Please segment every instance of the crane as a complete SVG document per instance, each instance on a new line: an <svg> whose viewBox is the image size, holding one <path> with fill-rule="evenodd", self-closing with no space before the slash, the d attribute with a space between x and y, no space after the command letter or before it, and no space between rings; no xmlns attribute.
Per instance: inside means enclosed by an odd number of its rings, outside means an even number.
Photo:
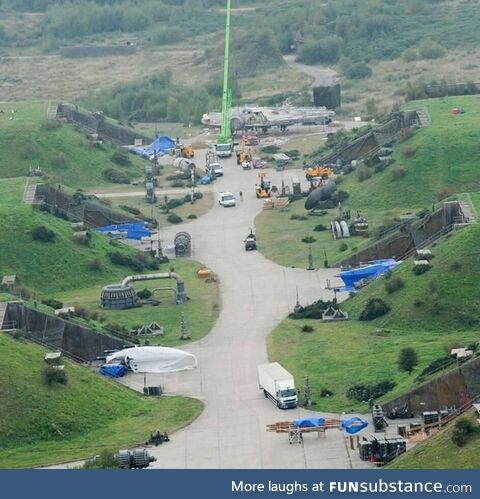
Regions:
<svg viewBox="0 0 480 499"><path fill-rule="evenodd" d="M230 35L231 4L231 0L227 0L225 37L224 60L223 82L222 105L222 120L220 133L217 139L216 146L216 152L219 157L228 157L232 155L233 151L233 147L230 122L231 105L232 97L231 90L228 85L229 65Z"/></svg>

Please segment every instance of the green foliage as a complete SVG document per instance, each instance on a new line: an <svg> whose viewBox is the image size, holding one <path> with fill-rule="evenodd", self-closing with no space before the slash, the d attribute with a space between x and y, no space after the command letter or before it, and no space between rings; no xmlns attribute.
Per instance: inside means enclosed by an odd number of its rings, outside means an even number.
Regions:
<svg viewBox="0 0 480 499"><path fill-rule="evenodd" d="M385 380L374 384L358 383L352 386L348 389L346 394L347 398L352 399L359 401L367 401L372 398L375 399L381 397L396 386L396 383L390 380Z"/></svg>
<svg viewBox="0 0 480 499"><path fill-rule="evenodd" d="M152 293L149 289L145 288L142 290L137 291L137 296L142 300L151 298L152 294Z"/></svg>
<svg viewBox="0 0 480 499"><path fill-rule="evenodd" d="M407 63L412 62L418 59L418 55L417 51L413 48L408 48L403 51L402 56L403 61Z"/></svg>
<svg viewBox="0 0 480 499"><path fill-rule="evenodd" d="M413 273L416 275L421 275L425 273L431 269L431 265L426 263L424 264L420 264L414 265L413 269Z"/></svg>
<svg viewBox="0 0 480 499"><path fill-rule="evenodd" d="M308 64L314 64L318 63L331 64L336 63L339 59L341 55L343 44L342 38L335 36L328 36L317 40L313 40L308 42L303 45L297 59L300 62Z"/></svg>
<svg viewBox="0 0 480 499"><path fill-rule="evenodd" d="M37 225L32 231L32 237L35 241L48 242L52 242L55 240L56 236L55 232L42 225Z"/></svg>
<svg viewBox="0 0 480 499"><path fill-rule="evenodd" d="M59 369L60 366L46 365L42 371L42 375L44 383L48 386L52 386L55 383L66 385L68 382L68 376L65 369Z"/></svg>
<svg viewBox="0 0 480 499"><path fill-rule="evenodd" d="M473 422L467 418L461 418L455 422L455 423L451 438L453 443L458 447L463 447L471 440L472 436L479 433L479 427Z"/></svg>
<svg viewBox="0 0 480 499"><path fill-rule="evenodd" d="M125 184L129 184L130 182L129 176L124 172L120 170L113 168L106 168L108 169L104 169L102 173L104 177L108 180L113 183Z"/></svg>
<svg viewBox="0 0 480 499"><path fill-rule="evenodd" d="M372 69L366 63L360 62L349 67L346 73L346 76L351 79L362 79L369 78L372 74Z"/></svg>
<svg viewBox="0 0 480 499"><path fill-rule="evenodd" d="M167 218L167 221L172 224L177 224L182 222L183 220L181 217L174 213L170 213Z"/></svg>
<svg viewBox="0 0 480 499"><path fill-rule="evenodd" d="M347 251L348 248L348 244L344 242L342 242L339 247L339 251L343 252Z"/></svg>
<svg viewBox="0 0 480 499"><path fill-rule="evenodd" d="M121 149L117 149L113 154L111 158L112 162L116 163L118 165L123 166L127 166L132 164L132 163L128 155L128 153Z"/></svg>
<svg viewBox="0 0 480 499"><path fill-rule="evenodd" d="M328 227L326 225L322 224L317 224L313 229L313 231L319 232L328 230Z"/></svg>
<svg viewBox="0 0 480 499"><path fill-rule="evenodd" d="M115 454L111 451L104 449L101 453L93 458L87 460L80 469L115 469L119 468L119 461L115 458Z"/></svg>
<svg viewBox="0 0 480 499"><path fill-rule="evenodd" d="M305 332L309 333L314 331L314 328L311 326L307 324L303 325L301 329L303 331L301 332Z"/></svg>
<svg viewBox="0 0 480 499"><path fill-rule="evenodd" d="M368 321L373 320L386 314L390 311L390 306L386 303L380 298L371 298L367 303L364 309L359 316L359 320L364 321Z"/></svg>
<svg viewBox="0 0 480 499"><path fill-rule="evenodd" d="M418 355L415 349L411 347L405 347L400 351L398 361L399 370L408 372L410 374L413 370L418 364Z"/></svg>
<svg viewBox="0 0 480 499"><path fill-rule="evenodd" d="M316 239L314 237L310 236L304 236L301 240L303 243L308 244L312 244L316 242Z"/></svg>
<svg viewBox="0 0 480 499"><path fill-rule="evenodd" d="M63 308L63 304L61 301L51 298L47 299L42 299L42 304L43 304L50 307L55 309L59 309Z"/></svg>
<svg viewBox="0 0 480 499"><path fill-rule="evenodd" d="M445 55L446 49L436 41L429 39L425 39L420 43L419 48L419 52L422 58L427 59L436 59L441 57Z"/></svg>
<svg viewBox="0 0 480 499"><path fill-rule="evenodd" d="M385 291L389 294L391 294L403 288L405 284L404 280L398 276L393 276L389 279L385 280Z"/></svg>

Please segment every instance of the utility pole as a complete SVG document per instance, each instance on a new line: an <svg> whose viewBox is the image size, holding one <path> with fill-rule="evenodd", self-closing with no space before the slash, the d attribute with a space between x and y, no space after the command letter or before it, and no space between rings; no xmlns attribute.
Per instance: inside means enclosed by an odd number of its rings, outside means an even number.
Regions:
<svg viewBox="0 0 480 499"><path fill-rule="evenodd" d="M311 405L311 387L309 381L309 377L307 376L305 376L305 403L307 407L310 407Z"/></svg>
<svg viewBox="0 0 480 499"><path fill-rule="evenodd" d="M306 270L314 270L313 262L313 258L311 250L311 244L309 244L308 262L308 264Z"/></svg>

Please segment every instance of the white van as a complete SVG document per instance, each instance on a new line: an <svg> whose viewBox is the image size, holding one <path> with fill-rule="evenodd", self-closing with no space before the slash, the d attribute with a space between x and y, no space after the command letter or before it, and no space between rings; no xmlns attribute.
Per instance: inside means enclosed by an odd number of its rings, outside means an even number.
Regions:
<svg viewBox="0 0 480 499"><path fill-rule="evenodd" d="M236 199L234 195L232 193L228 192L223 192L218 194L218 201L220 205L226 207L235 206L236 204Z"/></svg>

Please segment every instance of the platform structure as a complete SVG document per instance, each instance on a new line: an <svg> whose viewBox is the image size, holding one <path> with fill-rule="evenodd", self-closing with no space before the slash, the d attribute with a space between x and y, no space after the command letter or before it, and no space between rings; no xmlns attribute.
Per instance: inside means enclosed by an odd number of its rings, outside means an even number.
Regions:
<svg viewBox="0 0 480 499"><path fill-rule="evenodd" d="M341 421L338 419L325 419L323 423L317 426L312 426L306 427L296 426L293 421L285 421L267 425L266 431L278 433L287 433L290 445L295 443L299 444L303 444L303 434L308 433L317 433L318 437L325 436L326 429L342 429Z"/></svg>

